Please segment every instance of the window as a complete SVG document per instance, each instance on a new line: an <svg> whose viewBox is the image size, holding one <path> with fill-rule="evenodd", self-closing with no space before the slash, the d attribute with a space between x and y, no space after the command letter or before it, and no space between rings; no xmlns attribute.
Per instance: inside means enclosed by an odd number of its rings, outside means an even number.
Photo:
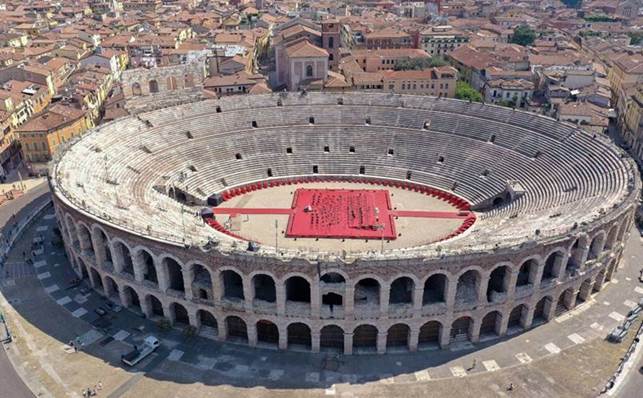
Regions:
<svg viewBox="0 0 643 398"><path fill-rule="evenodd" d="M272 169L270 168L268 168L267 171L267 176L269 177L273 177Z"/></svg>
<svg viewBox="0 0 643 398"><path fill-rule="evenodd" d="M355 148L354 146L350 146L349 149L349 153L355 153Z"/></svg>
<svg viewBox="0 0 643 398"><path fill-rule="evenodd" d="M370 125L371 124L371 120L370 116L367 116L365 120L365 124L368 125Z"/></svg>
<svg viewBox="0 0 643 398"><path fill-rule="evenodd" d="M412 174L412 173L410 170L406 172L406 178L407 180L411 180Z"/></svg>
<svg viewBox="0 0 643 398"><path fill-rule="evenodd" d="M394 149L390 148L387 152L388 156L393 156L394 154Z"/></svg>
<svg viewBox="0 0 643 398"><path fill-rule="evenodd" d="M313 165L313 173L316 174L318 173L318 167L317 165Z"/></svg>
<svg viewBox="0 0 643 398"><path fill-rule="evenodd" d="M216 109L216 113L221 113L222 111L220 106L217 106Z"/></svg>
<svg viewBox="0 0 643 398"><path fill-rule="evenodd" d="M446 159L442 156L439 156L438 158L438 162L439 164L443 164L445 160Z"/></svg>
<svg viewBox="0 0 643 398"><path fill-rule="evenodd" d="M193 165L189 165L188 168L190 171L195 172L197 171L196 167Z"/></svg>
<svg viewBox="0 0 643 398"><path fill-rule="evenodd" d="M330 151L329 146L324 146L324 151L325 153L329 153Z"/></svg>
<svg viewBox="0 0 643 398"><path fill-rule="evenodd" d="M329 37L328 42L328 47L332 49L333 47L334 49L334 37Z"/></svg>
<svg viewBox="0 0 643 398"><path fill-rule="evenodd" d="M277 104L278 108L279 107L283 106L282 100L280 99L278 99Z"/></svg>
<svg viewBox="0 0 643 398"><path fill-rule="evenodd" d="M253 128L257 128L257 122L253 120L252 122L252 126Z"/></svg>
<svg viewBox="0 0 643 398"><path fill-rule="evenodd" d="M337 105L342 105L344 104L343 99L344 98L338 98L337 101Z"/></svg>
<svg viewBox="0 0 643 398"><path fill-rule="evenodd" d="M314 117L309 117L309 124L314 124L315 122L315 121Z"/></svg>
<svg viewBox="0 0 643 398"><path fill-rule="evenodd" d="M331 61L331 63L334 59L334 57L332 53L330 54L329 55L329 61Z"/></svg>
<svg viewBox="0 0 643 398"><path fill-rule="evenodd" d="M430 128L431 122L429 121L425 121L423 126L423 130L424 129L426 130Z"/></svg>
<svg viewBox="0 0 643 398"><path fill-rule="evenodd" d="M496 135L494 134L493 133L490 137L489 141L490 143L494 143L496 138Z"/></svg>
<svg viewBox="0 0 643 398"><path fill-rule="evenodd" d="M306 77L313 77L313 66L311 65L307 65L306 68Z"/></svg>
<svg viewBox="0 0 643 398"><path fill-rule="evenodd" d="M359 174L365 174L365 166L360 166L359 170Z"/></svg>
<svg viewBox="0 0 643 398"><path fill-rule="evenodd" d="M236 153L235 156L235 157L237 160L241 160L242 159L242 155L240 153Z"/></svg>
<svg viewBox="0 0 643 398"><path fill-rule="evenodd" d="M288 154L292 154L293 152L293 151L292 147L287 147L286 149L286 153Z"/></svg>

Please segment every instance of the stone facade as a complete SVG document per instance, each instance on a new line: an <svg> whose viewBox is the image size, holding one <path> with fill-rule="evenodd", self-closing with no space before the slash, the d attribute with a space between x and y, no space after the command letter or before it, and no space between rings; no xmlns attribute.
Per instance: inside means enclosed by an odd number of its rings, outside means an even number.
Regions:
<svg viewBox="0 0 643 398"><path fill-rule="evenodd" d="M125 98L140 96L146 96L152 94L191 90L195 88L202 88L205 77L205 61L201 59L190 63L149 69L143 68L132 69L123 71L121 78L122 89Z"/></svg>

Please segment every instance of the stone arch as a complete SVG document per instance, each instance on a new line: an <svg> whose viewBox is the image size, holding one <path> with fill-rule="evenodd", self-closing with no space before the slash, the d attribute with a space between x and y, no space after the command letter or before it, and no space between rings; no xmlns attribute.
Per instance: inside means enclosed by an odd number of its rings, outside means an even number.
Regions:
<svg viewBox="0 0 643 398"><path fill-rule="evenodd" d="M525 329L527 325L527 320L529 309L526 304L519 304L512 309L508 316L508 329Z"/></svg>
<svg viewBox="0 0 643 398"><path fill-rule="evenodd" d="M79 238L75 223L73 219L69 213L65 217L65 221L69 237L70 244L75 247L80 245L79 244Z"/></svg>
<svg viewBox="0 0 643 398"><path fill-rule="evenodd" d="M150 93L158 93L159 91L159 85L157 80L153 79L150 79L148 83Z"/></svg>
<svg viewBox="0 0 643 398"><path fill-rule="evenodd" d="M353 347L358 350L375 350L377 347L378 330L375 326L367 324L363 324L356 327L353 332Z"/></svg>
<svg viewBox="0 0 643 398"><path fill-rule="evenodd" d="M119 239L112 239L112 250L114 254L116 262L117 269L122 273L134 276L134 266L132 257L131 252L129 246Z"/></svg>
<svg viewBox="0 0 643 398"><path fill-rule="evenodd" d="M101 294L105 295L105 292L103 284L102 279L99 273L95 268L91 267L89 271L91 275L90 279L94 281L95 283L93 287L96 290Z"/></svg>
<svg viewBox="0 0 643 398"><path fill-rule="evenodd" d="M279 331L277 325L271 321L262 319L262 320L257 321L256 325L257 337L257 342L270 345L278 345L279 341Z"/></svg>
<svg viewBox="0 0 643 398"><path fill-rule="evenodd" d="M539 265L538 261L534 258L530 258L522 262L520 266L516 281L516 288L534 286L536 281L535 280Z"/></svg>
<svg viewBox="0 0 643 398"><path fill-rule="evenodd" d="M219 275L221 283L222 289L222 298L224 299L236 301L241 300L245 300L243 288L243 280L241 274L235 270L231 269L221 270Z"/></svg>
<svg viewBox="0 0 643 398"><path fill-rule="evenodd" d="M185 293L185 283L183 277L183 266L181 262L177 259L172 256L165 255L160 261L163 272L166 279L165 284L167 287L169 289L180 292Z"/></svg>
<svg viewBox="0 0 643 398"><path fill-rule="evenodd" d="M481 272L477 269L469 269L460 273L458 278L455 298L456 304L467 305L476 304L478 301L478 294L481 282Z"/></svg>
<svg viewBox="0 0 643 398"><path fill-rule="evenodd" d="M594 283L592 288L592 292L598 292L601 290L606 278L607 269L606 267L602 267L600 271L597 275Z"/></svg>
<svg viewBox="0 0 643 398"><path fill-rule="evenodd" d="M299 322L295 322L288 325L287 330L287 335L288 347L295 346L303 347L307 349L310 349L312 345L311 330L309 326L303 323Z"/></svg>
<svg viewBox="0 0 643 398"><path fill-rule="evenodd" d="M132 95L135 96L139 96L143 95L141 86L139 82L134 82L131 86Z"/></svg>
<svg viewBox="0 0 643 398"><path fill-rule="evenodd" d="M563 266L566 255L563 249L558 248L551 252L546 258L541 278L541 284L551 282L559 277Z"/></svg>
<svg viewBox="0 0 643 398"><path fill-rule="evenodd" d="M493 269L489 275L489 277L486 294L488 302L495 303L504 301L507 297L507 295L511 278L511 266L507 264L501 264L503 265L498 265Z"/></svg>
<svg viewBox="0 0 643 398"><path fill-rule="evenodd" d="M320 276L320 282L327 284L344 284L349 279L347 275L343 272L338 270L329 271L324 273Z"/></svg>
<svg viewBox="0 0 643 398"><path fill-rule="evenodd" d="M169 305L170 317L173 325L186 326L190 324L189 316L186 308L182 304L174 302Z"/></svg>
<svg viewBox="0 0 643 398"><path fill-rule="evenodd" d="M94 225L92 228L92 237L94 241L94 247L96 251L96 257L98 263L103 262L98 266L104 266L109 269L113 264L113 257L112 255L110 241L105 231L98 225Z"/></svg>
<svg viewBox="0 0 643 398"><path fill-rule="evenodd" d="M553 298L550 296L544 296L539 300L534 308L533 319L532 323L543 323L548 321L548 315L550 311L551 307L553 303Z"/></svg>
<svg viewBox="0 0 643 398"><path fill-rule="evenodd" d="M95 255L94 247L89 228L87 225L81 222L77 226L78 235L79 237L80 247L88 253L93 256Z"/></svg>
<svg viewBox="0 0 643 398"><path fill-rule="evenodd" d="M320 333L320 348L326 350L336 350L343 354L344 350L344 332L342 328L336 325L327 325L322 327Z"/></svg>
<svg viewBox="0 0 643 398"><path fill-rule="evenodd" d="M407 324L399 323L391 326L388 330L386 343L387 349L395 347L404 347L407 349L409 348L410 334L410 328Z"/></svg>
<svg viewBox="0 0 643 398"><path fill-rule="evenodd" d="M600 231L593 237L590 244L588 253L587 260L596 260L603 250L605 245L606 235L604 231Z"/></svg>
<svg viewBox="0 0 643 398"><path fill-rule="evenodd" d="M272 276L267 274L259 273L252 276L252 282L254 294L254 300L264 301L267 302L272 303L276 302L276 288L275 281Z"/></svg>
<svg viewBox="0 0 643 398"><path fill-rule="evenodd" d="M474 323L472 318L468 316L463 316L453 321L451 328L451 343L456 342L467 341L471 341L473 334L473 327Z"/></svg>
<svg viewBox="0 0 643 398"><path fill-rule="evenodd" d="M480 326L480 337L496 336L500 336L501 332L502 319L502 315L499 311L495 310L489 312L482 318Z"/></svg>
<svg viewBox="0 0 643 398"><path fill-rule="evenodd" d="M391 283L390 287L389 300L389 304L412 304L415 287L415 281L411 278L407 276L402 276L397 278Z"/></svg>
<svg viewBox="0 0 643 398"><path fill-rule="evenodd" d="M592 277L587 277L582 283L577 293L575 301L577 306L580 303L585 302L590 296L592 289L593 284Z"/></svg>
<svg viewBox="0 0 643 398"><path fill-rule="evenodd" d="M607 237L605 247L606 250L613 250L615 247L617 243L618 233L619 228L618 224L614 224L609 231Z"/></svg>
<svg viewBox="0 0 643 398"><path fill-rule="evenodd" d="M152 294L148 294L145 298L147 306L149 310L149 317L165 317L163 306L160 300L156 296Z"/></svg>
<svg viewBox="0 0 643 398"><path fill-rule="evenodd" d="M195 299L209 301L213 301L213 292L212 275L209 269L204 265L198 262L188 263L187 267L190 271L189 274L191 277L190 285L192 289L192 294Z"/></svg>
<svg viewBox="0 0 643 398"><path fill-rule="evenodd" d="M138 312L142 312L142 309L139 297L139 295L135 289L130 286L126 285L123 288L123 296L126 301L121 304L127 308L133 309Z"/></svg>
<svg viewBox="0 0 643 398"><path fill-rule="evenodd" d="M147 249L142 248L137 251L135 255L136 261L142 268L142 273L143 281L146 281L157 287L159 282L158 274L155 262L154 257Z"/></svg>
<svg viewBox="0 0 643 398"><path fill-rule="evenodd" d="M365 277L356 281L354 291L354 301L355 307L379 306L380 302L381 282L374 278L370 277Z"/></svg>
<svg viewBox="0 0 643 398"><path fill-rule="evenodd" d="M427 305L438 303L445 303L448 286L448 276L444 273L435 273L426 278L424 284L422 304Z"/></svg>
<svg viewBox="0 0 643 398"><path fill-rule="evenodd" d="M210 335L215 338L218 334L218 323L214 315L210 311L202 309L198 309L196 313L196 317L197 323L199 327L200 334L206 335Z"/></svg>
<svg viewBox="0 0 643 398"><path fill-rule="evenodd" d="M570 287L560 293L557 301L556 312L556 317L568 311L573 309L575 305L575 299L576 295L574 293L574 288Z"/></svg>
<svg viewBox="0 0 643 398"><path fill-rule="evenodd" d="M443 330L442 323L436 320L432 320L427 322L421 326L419 332L418 343L420 348L436 347L439 346L441 337Z"/></svg>
<svg viewBox="0 0 643 398"><path fill-rule="evenodd" d="M588 239L586 235L581 235L575 239L568 249L567 262L565 268L565 275L568 276L574 275L582 266L586 257L587 245Z"/></svg>
<svg viewBox="0 0 643 398"><path fill-rule="evenodd" d="M248 342L248 335L246 322L238 316L229 316L225 319L226 331L226 339L230 341Z"/></svg>
<svg viewBox="0 0 643 398"><path fill-rule="evenodd" d="M287 278L284 283L285 287L286 295L286 301L307 303L311 303L311 285L309 281L305 278L301 276L295 275Z"/></svg>
<svg viewBox="0 0 643 398"><path fill-rule="evenodd" d="M119 293L119 289L118 285L112 277L108 275L105 275L103 280L103 284L105 291L106 296L109 298L119 299L120 301Z"/></svg>

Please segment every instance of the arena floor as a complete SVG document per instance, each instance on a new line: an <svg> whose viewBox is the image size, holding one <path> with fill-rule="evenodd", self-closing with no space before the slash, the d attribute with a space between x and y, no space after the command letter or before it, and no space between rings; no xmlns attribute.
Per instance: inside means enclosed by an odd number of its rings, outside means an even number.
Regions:
<svg viewBox="0 0 643 398"><path fill-rule="evenodd" d="M390 186L382 187L364 183L341 182L314 182L265 188L234 197L217 207L213 208L217 221L232 233L245 239L268 245L292 249L306 249L316 251L334 251L341 240L341 248L348 252L357 251L381 251L383 242L384 250L420 246L445 239L461 226L466 216L459 212L458 208L442 199L417 192ZM302 201L309 199L293 200L297 190L305 196L313 190L351 190L351 192L370 192L376 195L375 203L384 228L375 230L356 230L352 233L346 228L335 237L322 237L323 233L316 234L301 226L305 220L299 220L306 217L301 208L307 204ZM388 193L391 209L384 209L384 197ZM289 221L293 214L300 219L290 228ZM392 216L391 225L387 224L388 215ZM302 237L302 230L308 233L307 237ZM332 231L326 235L333 235Z"/></svg>

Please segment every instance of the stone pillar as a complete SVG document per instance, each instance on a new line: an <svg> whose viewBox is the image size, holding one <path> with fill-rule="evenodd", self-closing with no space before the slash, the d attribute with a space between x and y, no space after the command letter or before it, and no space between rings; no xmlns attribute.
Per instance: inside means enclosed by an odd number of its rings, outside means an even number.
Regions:
<svg viewBox="0 0 643 398"><path fill-rule="evenodd" d="M505 279L504 283L505 287L505 291L507 292L507 301L511 301L514 298L515 294L516 285L519 273L519 270L510 270L509 276Z"/></svg>
<svg viewBox="0 0 643 398"><path fill-rule="evenodd" d="M545 262L541 261L536 268L536 269L533 281L534 292L537 292L540 288L541 283L543 274L544 272Z"/></svg>
<svg viewBox="0 0 643 398"><path fill-rule="evenodd" d="M490 273L483 273L481 276L481 280L479 284L477 295L477 305L481 305L487 303L487 301L488 303L486 291L487 293L488 284L490 277Z"/></svg>
<svg viewBox="0 0 643 398"><path fill-rule="evenodd" d="M319 353L320 351L320 332L318 331L315 331L311 332L311 349L313 353Z"/></svg>
<svg viewBox="0 0 643 398"><path fill-rule="evenodd" d="M585 301L588 299L591 293L592 289L592 283L587 283L583 282L580 287L579 291L579 295L582 300Z"/></svg>
<svg viewBox="0 0 643 398"><path fill-rule="evenodd" d="M543 310L545 319L549 322L555 315L555 310L557 305L557 301L553 298L550 300L545 300L544 306Z"/></svg>
<svg viewBox="0 0 643 398"><path fill-rule="evenodd" d="M479 341L481 324L481 318L479 317L474 317L471 323L471 330L469 331L470 335L470 340L472 343L476 343Z"/></svg>
<svg viewBox="0 0 643 398"><path fill-rule="evenodd" d="M345 319L349 320L354 318L354 286L349 286L347 285L344 298L345 302L344 308L345 312ZM352 333L351 335L351 343L352 341Z"/></svg>
<svg viewBox="0 0 643 398"><path fill-rule="evenodd" d="M163 311L165 316L170 322L171 326L175 324L175 315L173 311L171 311L170 305L164 302L162 302Z"/></svg>
<svg viewBox="0 0 643 398"><path fill-rule="evenodd" d="M287 336L287 330L284 326L284 328L280 328L279 333L278 348L281 350L286 350L287 348L288 343Z"/></svg>
<svg viewBox="0 0 643 398"><path fill-rule="evenodd" d="M524 319L521 319L521 322L524 329L527 330L532 327L535 308L535 304L530 306L528 310L524 316Z"/></svg>
<svg viewBox="0 0 643 398"><path fill-rule="evenodd" d="M451 312L454 307L457 290L457 285L458 279L457 277L453 277L453 278L449 280L447 285L446 300L447 309Z"/></svg>
<svg viewBox="0 0 643 398"><path fill-rule="evenodd" d="M157 274L159 289L163 292L164 292L168 289L169 285L169 281L167 272L165 264L161 261L158 265L157 268Z"/></svg>
<svg viewBox="0 0 643 398"><path fill-rule="evenodd" d="M605 280L605 272L600 272L597 276L595 282L595 286L597 290L601 290Z"/></svg>
<svg viewBox="0 0 643 398"><path fill-rule="evenodd" d="M422 287L417 287L414 289L413 296L413 316L415 317L419 317L421 316L421 312L423 297L424 290L422 285Z"/></svg>
<svg viewBox="0 0 643 398"><path fill-rule="evenodd" d="M248 322L246 323L248 339L248 344L253 347L257 345L257 336L256 323L252 322Z"/></svg>
<svg viewBox="0 0 643 398"><path fill-rule="evenodd" d="M242 282L244 298L244 307L247 312L252 312L253 306L254 295L254 291L251 278L244 275L242 278Z"/></svg>
<svg viewBox="0 0 643 398"><path fill-rule="evenodd" d="M114 268L114 272L118 274L122 274L124 267L124 258L123 253L121 249L117 250L115 250L114 246L110 245L109 244L112 255L112 261Z"/></svg>
<svg viewBox="0 0 643 398"><path fill-rule="evenodd" d="M439 337L439 342L440 348L444 349L448 347L450 343L452 323L450 319L446 320L441 330L441 333Z"/></svg>
<svg viewBox="0 0 643 398"><path fill-rule="evenodd" d="M415 328L411 328L410 330L409 343L409 351L413 352L417 351L418 347L419 335L419 329Z"/></svg>
<svg viewBox="0 0 643 398"><path fill-rule="evenodd" d="M390 294L390 285L385 285L387 286L382 286L380 289L380 316L385 319L388 317L389 300Z"/></svg>
<svg viewBox="0 0 643 398"><path fill-rule="evenodd" d="M212 277L213 299L214 303L216 304L220 303L223 295L223 285L221 279L221 274L215 271L213 279Z"/></svg>
<svg viewBox="0 0 643 398"><path fill-rule="evenodd" d="M113 286L112 284L107 282L107 277L104 277L103 280L103 284L105 292L106 297L110 298L114 293Z"/></svg>
<svg viewBox="0 0 643 398"><path fill-rule="evenodd" d="M380 331L378 332L377 341L377 352L378 354L382 354L386 353L386 346L388 331Z"/></svg>
<svg viewBox="0 0 643 398"><path fill-rule="evenodd" d="M188 315L189 322L190 326L194 327L198 333L199 330L201 325L200 326L199 321L197 315L197 309L188 307L189 308L186 308Z"/></svg>
<svg viewBox="0 0 643 398"><path fill-rule="evenodd" d="M190 301L193 297L192 287L192 283L194 276L194 272L193 267L186 266L182 266L182 272L183 284L185 292L185 299Z"/></svg>
<svg viewBox="0 0 643 398"><path fill-rule="evenodd" d="M140 301L141 309L146 318L148 318L148 319L152 317L152 309L146 297L139 295Z"/></svg>
<svg viewBox="0 0 643 398"><path fill-rule="evenodd" d="M92 234L91 240L92 239L95 250L96 264L98 267L103 268L106 257L105 251L104 242L102 242L102 239L98 238L97 234Z"/></svg>
<svg viewBox="0 0 643 398"><path fill-rule="evenodd" d="M508 327L509 317L510 312L501 312L502 317L501 315L500 323L497 327L497 332L499 336L502 336L506 335Z"/></svg>
<svg viewBox="0 0 643 398"><path fill-rule="evenodd" d="M564 300L565 305L568 310L570 310L574 308L576 303L577 292L573 290L571 294L565 294L563 298Z"/></svg>
<svg viewBox="0 0 643 398"><path fill-rule="evenodd" d="M321 301L319 281L313 281L311 288L311 315L312 319L319 319L321 310Z"/></svg>
<svg viewBox="0 0 643 398"><path fill-rule="evenodd" d="M91 286L95 290L98 285L97 281L95 279L95 273L93 272L92 271L90 267L87 267L87 269Z"/></svg>
<svg viewBox="0 0 643 398"><path fill-rule="evenodd" d="M140 251L139 252L133 255L132 258L133 263L134 275L135 280L139 283L142 283L144 279L144 275L145 265L143 262L143 257Z"/></svg>
<svg viewBox="0 0 643 398"><path fill-rule="evenodd" d="M125 289L123 286L120 290L119 288L119 298L122 306L126 308L129 308L131 305L131 301L129 296L125 293Z"/></svg>
<svg viewBox="0 0 643 398"><path fill-rule="evenodd" d="M279 280L278 284L276 281L276 294L277 312L278 316L284 316L286 311L285 309L286 305L286 297L285 286L283 282Z"/></svg>
<svg viewBox="0 0 643 398"><path fill-rule="evenodd" d="M353 351L353 333L346 333L345 331L344 336L344 354L347 355L352 355Z"/></svg>

